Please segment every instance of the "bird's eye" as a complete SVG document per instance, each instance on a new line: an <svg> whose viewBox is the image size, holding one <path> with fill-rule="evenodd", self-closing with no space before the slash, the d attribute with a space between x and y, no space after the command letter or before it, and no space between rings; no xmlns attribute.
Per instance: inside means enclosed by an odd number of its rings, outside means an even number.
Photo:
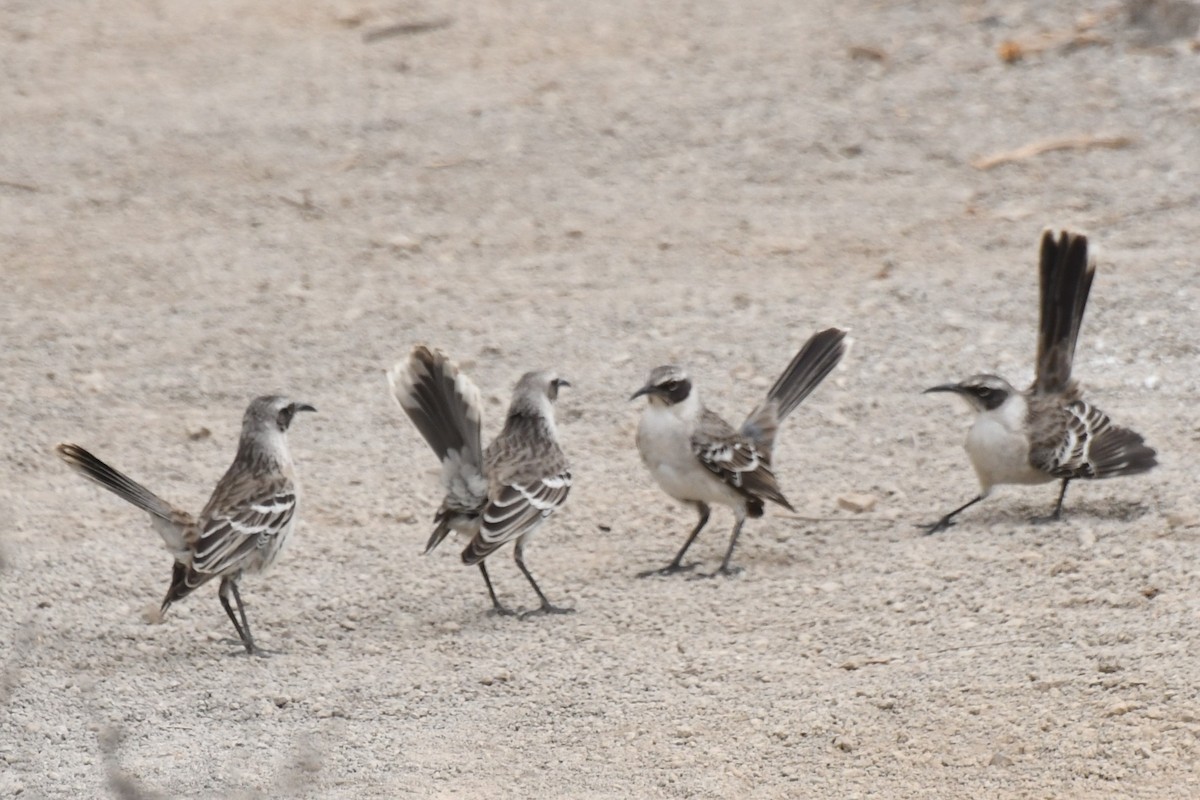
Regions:
<svg viewBox="0 0 1200 800"><path fill-rule="evenodd" d="M678 380L671 380L663 383L663 388L669 391L674 391L678 386Z"/></svg>
<svg viewBox="0 0 1200 800"><path fill-rule="evenodd" d="M982 397L986 397L991 395L992 391L989 387L981 387L977 389L977 393Z"/></svg>

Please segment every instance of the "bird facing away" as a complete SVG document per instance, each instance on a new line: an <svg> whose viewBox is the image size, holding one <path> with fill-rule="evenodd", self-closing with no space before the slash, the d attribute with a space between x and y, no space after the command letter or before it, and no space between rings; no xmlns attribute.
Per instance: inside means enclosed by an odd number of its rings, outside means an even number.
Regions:
<svg viewBox="0 0 1200 800"><path fill-rule="evenodd" d="M552 372L529 372L522 376L515 388L502 431L484 452L481 443L481 403L479 389L443 353L418 344L407 359L396 364L387 374L393 396L440 459L445 497L434 519L435 527L423 552L430 553L452 530L471 537L461 556L465 565L478 565L493 603L493 614L510 615L515 613L499 602L485 564L487 557L508 542L515 541L514 561L539 597L540 608L523 614L573 612L550 603L525 565L523 555L528 538L566 499L572 484L569 465L558 443L553 406L560 388L571 385Z"/></svg>
<svg viewBox="0 0 1200 800"><path fill-rule="evenodd" d="M736 520L722 564L712 575L732 575L741 570L729 564L746 517L762 517L767 499L794 511L780 490L771 467L776 435L780 424L821 382L838 363L845 352L845 331L832 328L814 334L803 346L760 404L737 430L703 405L686 372L678 366L661 366L652 370L644 386L632 395L631 400L644 395L649 399L638 426L637 445L643 461L661 488L673 498L695 507L700 519L673 560L663 568L640 573L639 578L692 570L696 564L683 565L685 554L707 522L714 502L732 507Z"/></svg>
<svg viewBox="0 0 1200 800"><path fill-rule="evenodd" d="M964 444L981 486L980 494L931 524L919 526L929 534L951 527L957 514L987 497L995 486L1003 484L1039 484L1060 480L1061 486L1053 513L1034 522L1053 521L1060 517L1066 491L1070 480L1104 478L1142 473L1156 466L1156 452L1145 444L1141 434L1113 425L1106 414L1082 399L1079 386L1071 375L1076 343L1095 270L1095 258L1089 256L1086 236L1065 231L1057 238L1047 229L1041 239L1040 270L1040 318L1035 381L1026 391L1019 391L1001 377L985 374L929 388L925 392L950 392L963 396L977 415Z"/></svg>
<svg viewBox="0 0 1200 800"><path fill-rule="evenodd" d="M261 396L251 402L244 415L237 454L198 517L177 508L76 444L59 444L55 451L74 470L151 515L151 523L175 558L170 586L162 603L161 612L212 579L220 577L219 598L247 654L264 654L253 640L238 586L243 573L260 573L274 562L294 527L300 491L285 435L297 411L315 411L315 407L279 396ZM237 607L236 616L230 602L231 596Z"/></svg>

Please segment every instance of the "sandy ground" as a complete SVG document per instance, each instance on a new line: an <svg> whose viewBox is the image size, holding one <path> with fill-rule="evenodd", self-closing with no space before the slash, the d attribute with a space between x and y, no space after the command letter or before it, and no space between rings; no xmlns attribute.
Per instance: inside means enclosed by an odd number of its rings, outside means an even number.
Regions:
<svg viewBox="0 0 1200 800"><path fill-rule="evenodd" d="M0 347L4 526L0 527L0 797L128 797L1194 797L1200 795L1200 508L1196 483L1200 210L1200 57L1187 38L1135 24L1113 3L664 0L660 2L123 2L56 4L14 0L0 8ZM435 459L388 397L382 370L422 340L452 353L485 391L488 436L498 428L511 385L524 369L553 365L576 384L559 402L560 431L577 479L569 504L535 538L527 559L549 594L578 614L521 621L491 617L481 581L450 546L420 558L438 496ZM1076 366L1094 401L1161 449L1161 467L1149 476L1073 487L1063 522L1030 526L1054 502L1054 486L1002 490L943 536L914 530L975 493L961 443L969 415L921 388L987 369L1027 382L1034 344L1036 239L1044 225L1083 227L1103 252ZM747 525L734 580L634 579L673 555L694 519L650 485L632 444L638 408L625 399L654 364L685 362L714 410L740 420L811 330L836 323L854 329L851 355L787 425L776 470L799 515L778 512ZM77 440L183 506L198 510L229 460L247 399L278 389L318 406L290 434L306 488L301 526L275 570L243 591L261 644L285 651L267 660L230 656L228 623L208 586L150 625L171 563L141 514L69 472L50 452L56 441ZM1038 142L1072 136L1130 137L1122 146L1043 153L984 171L973 160ZM504 551L491 568L502 598L531 608L532 594ZM708 567L718 563L732 520L722 509L692 552ZM875 510L854 515L837 506L846 493L873 494ZM1010 65L996 55L1005 39L1037 51ZM420 21L437 29L387 36L387 26Z"/></svg>

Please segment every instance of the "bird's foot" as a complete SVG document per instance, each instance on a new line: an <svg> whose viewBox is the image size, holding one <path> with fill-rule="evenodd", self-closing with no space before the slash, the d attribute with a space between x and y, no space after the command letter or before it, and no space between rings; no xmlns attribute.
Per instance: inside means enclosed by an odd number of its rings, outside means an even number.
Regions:
<svg viewBox="0 0 1200 800"><path fill-rule="evenodd" d="M647 570L636 574L641 579L657 576L668 576L679 573L692 571L698 564L694 562L686 565L677 562L673 562L662 568Z"/></svg>
<svg viewBox="0 0 1200 800"><path fill-rule="evenodd" d="M574 608L555 606L549 603L545 603L538 608L523 612L518 616L523 620L535 615L546 614L562 615L576 613Z"/></svg>
<svg viewBox="0 0 1200 800"><path fill-rule="evenodd" d="M695 579L710 579L720 577L733 577L739 575L744 571L742 567L735 565L723 565L713 572L695 575Z"/></svg>
<svg viewBox="0 0 1200 800"><path fill-rule="evenodd" d="M914 526L923 531L924 535L929 535L945 531L957 523L950 517L944 517L933 523L929 524L918 524Z"/></svg>
<svg viewBox="0 0 1200 800"><path fill-rule="evenodd" d="M230 656L238 656L268 658L273 655L281 654L282 651L261 648L252 642L248 644L239 639L234 639L228 638L220 640L220 644L232 645L237 647L238 649L228 652Z"/></svg>
<svg viewBox="0 0 1200 800"><path fill-rule="evenodd" d="M1061 513L1054 513L1046 516L1035 516L1030 519L1030 523L1036 525L1042 525L1060 521L1061 517Z"/></svg>
<svg viewBox="0 0 1200 800"><path fill-rule="evenodd" d="M498 616L507 617L516 616L518 613L511 609L497 603L492 609L487 612L489 616Z"/></svg>

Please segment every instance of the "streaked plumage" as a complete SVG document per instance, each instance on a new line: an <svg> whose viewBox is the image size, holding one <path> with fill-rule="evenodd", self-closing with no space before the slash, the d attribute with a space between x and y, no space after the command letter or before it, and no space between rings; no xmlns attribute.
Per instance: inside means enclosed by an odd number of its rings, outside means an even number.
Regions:
<svg viewBox="0 0 1200 800"><path fill-rule="evenodd" d="M414 348L408 359L398 363L387 373L392 394L443 463L442 482L446 492L425 551L433 550L451 530L470 536L461 557L465 564L479 566L497 614L513 613L499 602L486 569L485 559L505 544L515 541L514 560L540 598L539 612L556 613L571 611L551 605L526 567L523 556L526 539L566 500L571 486L570 468L558 443L553 408L559 389L570 384L550 372L527 372L516 385L503 430L484 452L481 447L479 390L444 354L421 345Z"/></svg>
<svg viewBox="0 0 1200 800"><path fill-rule="evenodd" d="M252 401L245 414L237 454L198 518L177 508L76 444L59 444L56 449L61 458L76 471L151 515L151 523L175 558L171 583L161 606L161 612L213 578L220 578L219 598L248 654L260 653L253 640L237 586L242 574L262 572L274 562L294 527L299 489L285 435L296 411L316 411L311 405L293 402L278 396L263 396ZM239 614L235 615L229 598L235 600Z"/></svg>
<svg viewBox="0 0 1200 800"><path fill-rule="evenodd" d="M641 577L690 570L694 565L682 565L683 557L708 520L714 502L732 507L736 520L725 556L716 574L732 574L738 570L729 565L745 517L762 517L765 500L793 509L778 485L771 467L776 435L781 422L805 399L839 362L845 351L845 331L831 328L813 335L792 360L764 400L737 430L702 404L686 372L678 366L663 366L653 369L644 386L631 397L649 396L639 424L637 442L642 459L660 487L672 498L695 506L701 518L674 559L664 568L641 573Z"/></svg>
<svg viewBox="0 0 1200 800"><path fill-rule="evenodd" d="M1021 393L999 376L981 374L957 383L933 387L926 392L954 392L965 398L978 414L965 444L982 489L978 496L924 528L930 534L950 527L956 514L987 497L997 484L1033 484L1062 481L1056 507L1048 519L1058 519L1069 480L1090 479L1142 473L1156 466L1156 454L1137 433L1114 425L1106 414L1082 399L1080 389L1072 374L1074 352L1095 270L1085 236L1064 231L1058 238L1050 230L1043 232L1039 270L1041 295L1036 377L1030 388Z"/></svg>

